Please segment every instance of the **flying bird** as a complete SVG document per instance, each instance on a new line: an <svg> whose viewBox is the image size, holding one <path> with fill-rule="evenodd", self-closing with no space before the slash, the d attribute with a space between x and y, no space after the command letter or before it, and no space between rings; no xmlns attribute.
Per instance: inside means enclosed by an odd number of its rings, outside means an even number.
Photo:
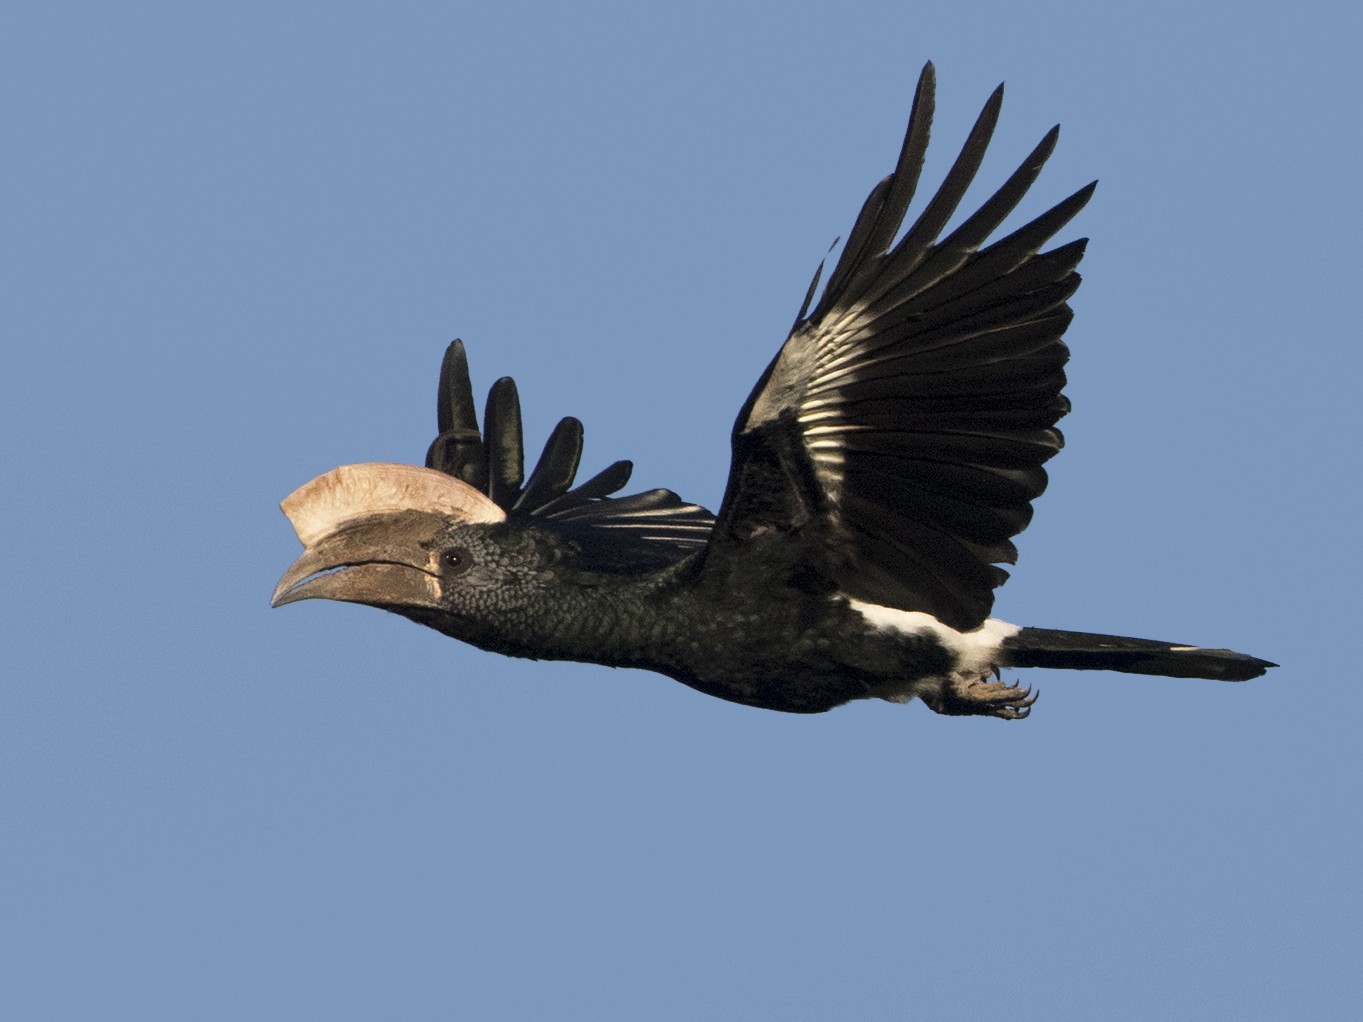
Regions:
<svg viewBox="0 0 1363 1022"><path fill-rule="evenodd" d="M902 233L921 172L933 114L935 74L929 63L920 76L897 165L868 196L820 293L818 268L788 337L736 416L727 488L716 516L664 489L618 497L632 466L622 460L575 487L583 434L578 419L560 421L526 480L519 400L509 377L493 385L479 431L463 344L454 341L443 359L438 399L438 434L422 467L392 464L344 465L304 485L281 503L306 550L278 582L273 606L319 597L386 609L481 648L517 657L579 661L657 671L705 693L755 707L809 714L862 698L921 700L938 713L1018 719L1028 716L1037 694L1000 678L1000 668L1061 668L1238 681L1258 677L1275 664L1230 650L1008 624L990 616L995 594L1047 479L1043 465L1062 448L1067 327L1086 238L1042 250L1091 198L1091 183L1008 235L989 240L1037 177L1057 141L1053 128L993 195L948 234L942 235L979 166L1000 113L1002 85L990 96L941 186Z"/></svg>

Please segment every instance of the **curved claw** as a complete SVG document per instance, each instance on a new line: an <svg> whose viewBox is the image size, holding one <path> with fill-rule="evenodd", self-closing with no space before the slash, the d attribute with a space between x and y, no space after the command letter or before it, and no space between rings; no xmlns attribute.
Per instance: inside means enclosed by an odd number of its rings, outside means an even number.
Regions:
<svg viewBox="0 0 1363 1022"><path fill-rule="evenodd" d="M1011 720L1026 719L1040 694L1029 685L1025 687L1009 685L1001 680L993 681L990 677L999 677L995 670L978 679L954 679L944 686L940 693L924 696L924 700L934 711L949 715L986 715Z"/></svg>

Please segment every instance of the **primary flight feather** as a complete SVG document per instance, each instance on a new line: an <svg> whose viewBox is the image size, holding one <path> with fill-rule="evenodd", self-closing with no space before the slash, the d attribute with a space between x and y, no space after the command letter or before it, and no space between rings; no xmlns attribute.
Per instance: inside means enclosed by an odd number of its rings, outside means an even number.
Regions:
<svg viewBox="0 0 1363 1022"><path fill-rule="evenodd" d="M727 488L717 517L663 489L618 498L631 466L620 461L576 487L582 425L571 417L558 424L528 480L524 476L519 399L510 378L493 385L479 431L463 345L450 345L439 378L438 433L423 467L386 464L346 465L306 484L282 503L306 549L276 587L274 606L320 597L381 607L488 650L522 657L575 660L656 670L708 694L753 706L796 712L821 712L856 698L921 699L937 712L1019 719L1029 714L1035 694L997 679L1003 666L1091 669L1239 681L1259 676L1273 664L1230 650L1011 625L990 617L995 593L1047 480L1043 464L1061 449L1066 331L1084 239L1042 250L1090 198L1089 184L1016 231L988 241L1038 176L1058 137L1054 128L979 209L942 237L980 164L1000 111L1002 86L990 97L939 189L904 230L922 167L933 113L934 71L924 67L896 167L869 195L820 294L817 274L789 336L738 413Z"/></svg>

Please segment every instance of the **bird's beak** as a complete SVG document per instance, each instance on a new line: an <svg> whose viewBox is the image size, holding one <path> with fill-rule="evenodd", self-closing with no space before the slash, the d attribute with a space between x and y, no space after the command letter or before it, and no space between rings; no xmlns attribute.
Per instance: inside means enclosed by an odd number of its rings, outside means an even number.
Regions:
<svg viewBox="0 0 1363 1022"><path fill-rule="evenodd" d="M435 569L430 541L442 524L436 516L419 512L396 512L350 523L335 533L316 539L282 576L271 599L272 608L307 599L326 599L377 606L436 607L440 596L440 578Z"/></svg>
<svg viewBox="0 0 1363 1022"><path fill-rule="evenodd" d="M279 581L270 604L275 607L307 599L320 598L385 607L437 607L441 586L432 541L439 532L453 522L488 523L503 521L507 513L480 491L442 472L388 462L340 466L300 487L280 504L306 550Z"/></svg>

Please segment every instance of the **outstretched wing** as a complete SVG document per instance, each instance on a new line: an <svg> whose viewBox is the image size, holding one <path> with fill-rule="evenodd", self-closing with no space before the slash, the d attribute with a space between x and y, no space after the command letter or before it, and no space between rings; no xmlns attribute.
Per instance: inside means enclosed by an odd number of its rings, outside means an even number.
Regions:
<svg viewBox="0 0 1363 1022"><path fill-rule="evenodd" d="M438 396L438 434L428 450L426 466L453 475L487 495L512 517L532 518L579 541L598 564L608 562L620 570L644 570L660 566L705 547L715 518L705 508L684 502L673 491L657 489L623 497L610 497L627 484L633 467L629 461L617 461L578 486L573 485L582 452L584 430L578 418L566 417L557 424L528 480L524 478L522 422L518 394L513 379L503 376L490 389L480 434L464 345L457 339L448 346L442 364Z"/></svg>
<svg viewBox="0 0 1363 1022"><path fill-rule="evenodd" d="M1021 199L1053 149L1059 129L1053 129L995 194L945 238L938 239L978 169L1001 108L1002 86L991 96L941 187L896 244L921 171L933 110L935 74L930 63L922 71L897 167L869 194L818 303L809 310L820 276L816 274L791 334L745 404L733 429L731 473L707 561L760 534L776 532L801 536L840 589L856 599L902 609L924 611L959 630L976 627L990 614L994 588L1008 577L995 563L1016 561L1012 538L1030 522L1032 500L1046 488L1044 464L1063 444L1055 424L1070 407L1061 393L1068 350L1060 339L1072 316L1066 301L1078 286L1084 239L1041 253L1042 246L1084 206L1094 186L1088 185L1017 231L985 247L980 247Z"/></svg>

